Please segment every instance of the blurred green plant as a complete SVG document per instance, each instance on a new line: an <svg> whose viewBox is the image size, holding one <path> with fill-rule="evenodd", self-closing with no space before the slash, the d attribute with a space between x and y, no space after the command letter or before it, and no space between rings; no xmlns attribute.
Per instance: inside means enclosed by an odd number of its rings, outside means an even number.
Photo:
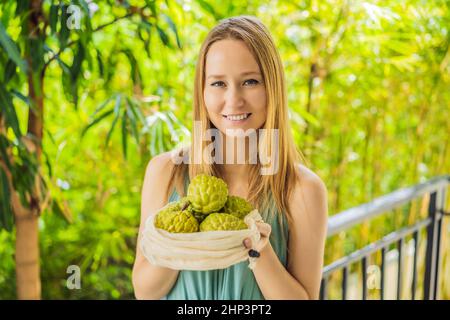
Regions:
<svg viewBox="0 0 450 320"><path fill-rule="evenodd" d="M41 298L39 234L39 217L46 211L60 214L72 223L72 215L62 190L70 184L53 176L53 158L47 154L44 131L54 144L55 140L49 129L50 123L45 121L48 113L52 112L52 99L47 92L55 78L63 79L61 84L65 98L73 104L75 113L80 103L79 92L84 91L95 82L97 89L103 88L105 94L115 100L114 108L101 114L90 123L88 129L111 113L115 116L105 141L107 146L118 119L123 119L121 128L123 151L126 156L127 148L127 135L133 135L139 145L138 122L146 124L140 106L134 101L135 97L142 97L142 77L137 60L131 46L122 41L129 31L135 34L149 56L151 33L158 35L162 45L174 50L182 48L176 25L172 20L169 5L151 0L132 3L120 1L116 4L108 2L99 4L83 0L71 1L56 1L22 0L21 2L1 2L0 40L1 47L0 56L2 78L0 82L0 150L1 212L0 227L11 231L14 223L16 232L15 247L15 266L18 298L37 299ZM119 81L129 78L132 84L119 87L112 85L118 71L122 72ZM122 69L117 65L123 62L117 54L122 53L129 63L129 70ZM112 44L115 49L105 60L103 50ZM103 39L114 37L114 43L105 44ZM96 110L100 111L108 105L109 99ZM103 14L94 18L95 10ZM47 172L44 171L43 164L47 165ZM124 25L126 32L120 32ZM169 34L174 34L174 42ZM94 77L102 82L94 81Z"/></svg>
<svg viewBox="0 0 450 320"><path fill-rule="evenodd" d="M132 299L131 274L139 219L140 190L145 167L151 157L172 148L189 136L194 73L199 46L207 33L222 17L244 14L257 15L270 29L284 61L293 134L310 167L322 177L329 189L329 209L332 214L370 200L378 196L450 171L449 149L450 79L450 1L327 1L192 1L31 1L1 2L0 7L0 133L1 166L0 247L0 298L14 298L18 289L15 282L17 226L10 200L13 189L19 192L23 206L38 212L39 246L43 298ZM325 263L330 262L403 225L410 224L426 214L425 200L327 241ZM66 286L68 265L78 265L81 269L81 290L69 290ZM80 29L69 29L66 23L72 14L67 11L70 4L78 5L84 17L80 22ZM450 299L450 278L441 272L441 298ZM442 270L449 269L448 250L443 250Z"/></svg>

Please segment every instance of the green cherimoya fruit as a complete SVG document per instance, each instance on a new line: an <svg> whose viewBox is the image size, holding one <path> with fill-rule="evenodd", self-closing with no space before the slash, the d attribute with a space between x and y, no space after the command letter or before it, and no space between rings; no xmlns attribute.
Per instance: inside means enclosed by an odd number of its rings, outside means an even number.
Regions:
<svg viewBox="0 0 450 320"><path fill-rule="evenodd" d="M187 197L183 197L177 201L172 202L166 205L162 211L182 211L187 209L190 205L190 203Z"/></svg>
<svg viewBox="0 0 450 320"><path fill-rule="evenodd" d="M189 210L185 210L181 209L179 201L173 203L169 205L158 213L155 219L155 227L174 233L186 233L197 232L199 228L199 223Z"/></svg>
<svg viewBox="0 0 450 320"><path fill-rule="evenodd" d="M155 227L174 233L186 233L197 232L199 227L199 223L192 214L187 211L164 211L159 213L156 217L155 223Z"/></svg>
<svg viewBox="0 0 450 320"><path fill-rule="evenodd" d="M168 205L168 208L170 208L173 210L183 210L187 211L193 215L198 222L199 224L206 218L207 214L204 214L200 212L196 212L193 207L188 198L189 197L184 197L179 200L175 202L174 202L170 205Z"/></svg>
<svg viewBox="0 0 450 320"><path fill-rule="evenodd" d="M197 212L193 210L191 212L195 219L197 219L197 221L198 223L202 223L208 215L200 212Z"/></svg>
<svg viewBox="0 0 450 320"><path fill-rule="evenodd" d="M226 213L231 214L239 218L243 219L249 212L253 210L253 206L248 202L244 199L238 196L228 196L228 198L224 206L223 211Z"/></svg>
<svg viewBox="0 0 450 320"><path fill-rule="evenodd" d="M200 225L200 231L220 231L218 230L226 231L247 229L248 227L244 221L240 219L233 215L224 213L211 213L206 217Z"/></svg>
<svg viewBox="0 0 450 320"><path fill-rule="evenodd" d="M225 182L221 179L210 175L200 174L193 178L189 185L187 194L188 198L194 209L197 212L205 214L216 212L223 207L227 199L228 193L228 188Z"/></svg>
<svg viewBox="0 0 450 320"><path fill-rule="evenodd" d="M188 198L189 197L182 197L182 198L175 202L171 203L172 204L168 206L170 207L172 205L175 210L185 210L190 206L190 202Z"/></svg>

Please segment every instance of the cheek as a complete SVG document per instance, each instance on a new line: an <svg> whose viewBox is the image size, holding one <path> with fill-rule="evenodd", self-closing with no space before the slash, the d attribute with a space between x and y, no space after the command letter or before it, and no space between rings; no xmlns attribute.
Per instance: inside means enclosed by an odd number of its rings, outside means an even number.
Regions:
<svg viewBox="0 0 450 320"><path fill-rule="evenodd" d="M211 113L220 112L222 98L221 95L216 92L212 92L211 90L206 89L205 88L203 98L204 96L204 102L208 111L208 113Z"/></svg>
<svg viewBox="0 0 450 320"><path fill-rule="evenodd" d="M252 93L249 101L252 101L253 110L257 115L258 118L264 118L266 117L267 109L267 102L266 93L264 89L263 89L253 92Z"/></svg>

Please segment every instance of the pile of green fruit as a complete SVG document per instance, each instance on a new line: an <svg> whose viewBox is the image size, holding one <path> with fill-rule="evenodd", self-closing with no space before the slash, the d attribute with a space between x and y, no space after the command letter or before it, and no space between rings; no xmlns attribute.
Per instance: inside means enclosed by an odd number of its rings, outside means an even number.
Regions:
<svg viewBox="0 0 450 320"><path fill-rule="evenodd" d="M188 187L187 196L182 198L178 201L169 203L165 208L159 211L155 219L155 227L174 233L189 233L194 232L228 230L226 231L248 229L247 225L243 220L246 215L254 209L252 205L243 198L236 196L228 195L228 188L225 182L221 179L210 175L200 174L193 178Z"/></svg>

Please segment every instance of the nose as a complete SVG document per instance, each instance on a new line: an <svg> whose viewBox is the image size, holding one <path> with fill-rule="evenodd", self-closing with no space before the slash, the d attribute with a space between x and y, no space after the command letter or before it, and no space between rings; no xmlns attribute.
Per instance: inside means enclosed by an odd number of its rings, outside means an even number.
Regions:
<svg viewBox="0 0 450 320"><path fill-rule="evenodd" d="M226 101L225 100L226 104L225 105L228 110L231 110L242 107L245 105L245 100L240 88L232 87L230 87L230 88L227 92L225 97Z"/></svg>

